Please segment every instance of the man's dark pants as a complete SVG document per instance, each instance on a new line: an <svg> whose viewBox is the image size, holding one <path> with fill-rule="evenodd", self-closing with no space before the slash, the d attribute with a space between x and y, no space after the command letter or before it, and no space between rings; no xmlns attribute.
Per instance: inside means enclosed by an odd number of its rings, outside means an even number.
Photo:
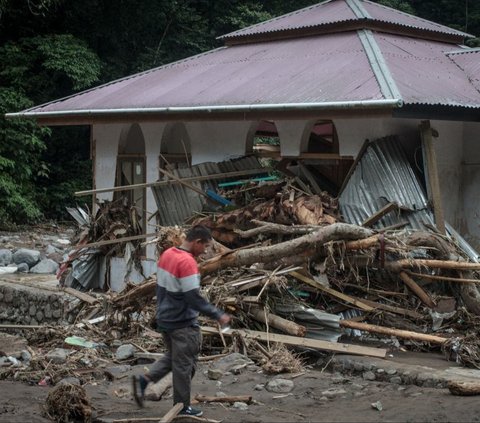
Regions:
<svg viewBox="0 0 480 423"><path fill-rule="evenodd" d="M167 348L166 354L159 360L154 363L149 373L149 378L155 383L164 377L171 371L173 380L173 400L174 404L183 403L185 407L190 405L191 386L191 380L195 373L197 358L200 351L202 339L199 326L190 326L165 332L162 332L164 341Z"/></svg>

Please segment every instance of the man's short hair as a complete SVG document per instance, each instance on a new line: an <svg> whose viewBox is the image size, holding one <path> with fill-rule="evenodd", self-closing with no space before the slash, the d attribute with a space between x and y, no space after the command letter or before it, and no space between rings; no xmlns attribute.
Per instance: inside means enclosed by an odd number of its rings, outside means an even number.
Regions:
<svg viewBox="0 0 480 423"><path fill-rule="evenodd" d="M186 240L190 242L191 242L198 239L202 241L203 242L207 242L211 241L212 237L210 229L202 225L195 225L187 232L186 236Z"/></svg>

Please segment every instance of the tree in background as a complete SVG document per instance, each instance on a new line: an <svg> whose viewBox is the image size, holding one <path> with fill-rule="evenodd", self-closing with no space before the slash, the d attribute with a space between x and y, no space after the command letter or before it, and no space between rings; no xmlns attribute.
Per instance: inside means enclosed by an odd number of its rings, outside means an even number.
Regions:
<svg viewBox="0 0 480 423"><path fill-rule="evenodd" d="M89 159L89 143L88 128L39 128L34 122L24 120L6 121L3 116L5 112L13 112L72 94L86 88L159 66L218 47L223 43L216 38L223 34L317 3L316 0L38 0L0 0L0 226L7 221L18 223L31 222L42 217L59 218L63 216L66 205L74 204L73 191L91 188L91 165ZM375 0L379 3L474 34L480 34L480 0ZM477 39L469 43L475 46Z"/></svg>

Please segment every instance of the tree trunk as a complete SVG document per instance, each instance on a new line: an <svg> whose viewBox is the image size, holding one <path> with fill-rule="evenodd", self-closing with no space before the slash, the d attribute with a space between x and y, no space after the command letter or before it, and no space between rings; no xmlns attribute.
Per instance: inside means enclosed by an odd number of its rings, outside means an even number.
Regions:
<svg viewBox="0 0 480 423"><path fill-rule="evenodd" d="M306 333L306 328L303 326L289 320L283 318L271 313L266 313L264 309L258 307L252 306L248 308L248 313L256 320L267 324L272 327L280 330L288 334L295 336L304 337Z"/></svg>

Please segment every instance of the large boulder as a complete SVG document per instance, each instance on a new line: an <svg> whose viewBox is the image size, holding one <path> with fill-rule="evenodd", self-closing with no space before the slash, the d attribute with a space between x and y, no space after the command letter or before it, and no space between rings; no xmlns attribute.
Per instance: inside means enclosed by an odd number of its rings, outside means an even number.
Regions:
<svg viewBox="0 0 480 423"><path fill-rule="evenodd" d="M0 266L6 266L12 263L12 256L13 258L12 252L8 249L0 249Z"/></svg>
<svg viewBox="0 0 480 423"><path fill-rule="evenodd" d="M26 263L30 268L37 264L40 260L40 255L41 255L40 251L22 248L18 250L13 254L13 261L15 264Z"/></svg>
<svg viewBox="0 0 480 423"><path fill-rule="evenodd" d="M33 267L30 270L31 273L44 274L55 274L59 267L58 263L53 260L49 259L43 259L37 264Z"/></svg>

